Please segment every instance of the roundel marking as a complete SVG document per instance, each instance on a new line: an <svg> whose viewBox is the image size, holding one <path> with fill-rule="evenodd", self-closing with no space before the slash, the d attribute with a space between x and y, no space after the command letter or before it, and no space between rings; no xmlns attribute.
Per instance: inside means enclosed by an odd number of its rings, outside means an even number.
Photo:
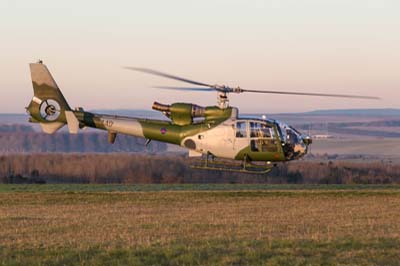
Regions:
<svg viewBox="0 0 400 266"><path fill-rule="evenodd" d="M49 99L42 101L39 108L40 112L40 115L44 120L49 121L55 121L60 115L61 114L60 105L56 100L50 99Z"/></svg>

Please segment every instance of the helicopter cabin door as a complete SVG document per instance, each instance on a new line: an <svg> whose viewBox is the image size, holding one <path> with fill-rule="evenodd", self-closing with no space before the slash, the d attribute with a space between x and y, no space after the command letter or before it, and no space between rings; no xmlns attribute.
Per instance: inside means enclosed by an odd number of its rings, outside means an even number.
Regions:
<svg viewBox="0 0 400 266"><path fill-rule="evenodd" d="M249 155L255 159L261 156L265 159L265 155L278 152L278 149L275 134L274 128L268 125L264 122L258 121L249 121L250 144L250 148L251 154Z"/></svg>

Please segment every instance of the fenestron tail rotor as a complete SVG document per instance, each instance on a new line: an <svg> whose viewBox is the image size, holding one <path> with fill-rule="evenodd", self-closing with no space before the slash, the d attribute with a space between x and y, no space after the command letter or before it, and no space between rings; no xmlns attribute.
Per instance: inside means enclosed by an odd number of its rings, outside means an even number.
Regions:
<svg viewBox="0 0 400 266"><path fill-rule="evenodd" d="M46 100L41 102L41 103L39 107L40 116L45 120L48 121L54 121L60 116L61 112L61 108L58 102L52 99L48 99Z"/></svg>
<svg viewBox="0 0 400 266"><path fill-rule="evenodd" d="M224 85L212 85L207 83L196 81L178 76L169 74L155 70L146 68L130 67L123 67L126 69L140 72L163 77L171 79L176 80L190 84L200 86L198 87L182 87L160 86L154 88L173 90L188 91L217 91L219 96L218 100L219 105L223 108L226 108L228 103L227 94L230 93L243 93L245 92L271 94L288 95L308 96L325 97L347 98L362 99L371 99L376 100L380 99L379 97L359 95L336 94L314 93L297 92L289 91L265 90L255 90L243 89L239 87L231 87Z"/></svg>

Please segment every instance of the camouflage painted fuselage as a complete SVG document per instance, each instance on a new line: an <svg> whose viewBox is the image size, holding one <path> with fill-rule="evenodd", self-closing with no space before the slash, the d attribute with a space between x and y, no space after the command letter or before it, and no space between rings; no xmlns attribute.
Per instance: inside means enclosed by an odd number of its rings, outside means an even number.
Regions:
<svg viewBox="0 0 400 266"><path fill-rule="evenodd" d="M209 154L223 158L241 160L245 158L254 161L266 161L273 162L297 159L306 153L306 142L296 133L297 142L290 147L288 140L290 132L286 134L283 130L293 130L288 127L283 129L277 121L246 118L239 118L237 108L230 107L222 109L216 106L202 108L200 118L194 119L193 115L194 105L182 103L176 103L172 105L168 114L170 121L145 119L92 113L80 109L72 110L69 106L47 68L44 64L40 63L30 64L34 92L34 96L27 109L30 116L30 121L40 123L44 132L52 134L63 126L68 125L71 133L76 133L77 128L89 127L108 131L115 138L116 134L124 134L179 145L190 150L190 154L196 156L203 154Z"/></svg>

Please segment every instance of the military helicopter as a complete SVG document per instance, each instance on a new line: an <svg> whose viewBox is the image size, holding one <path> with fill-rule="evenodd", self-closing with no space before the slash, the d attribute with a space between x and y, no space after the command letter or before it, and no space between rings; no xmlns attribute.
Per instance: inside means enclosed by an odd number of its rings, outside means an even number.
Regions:
<svg viewBox="0 0 400 266"><path fill-rule="evenodd" d="M255 93L348 98L369 99L379 99L375 97L352 95L251 90L221 85L214 85L192 80L146 68L125 67L126 69L158 76L183 82L197 86L187 87L157 87L163 89L217 92L218 99L217 105L204 107L189 103L174 103L169 105L154 102L152 109L162 112L169 120L163 120L145 119L88 112L79 107L72 110L45 64L41 61L30 64L34 95L26 110L30 116L29 121L35 123L39 123L45 133L52 134L67 124L70 134L77 134L78 130L87 127L108 131L108 140L111 144L115 142L117 134L123 134L146 138L146 145L152 140L164 142L181 146L189 150L189 157L202 157L192 167L198 169L266 174L279 162L297 160L306 154L312 142L311 137L300 133L294 128L282 122L276 120L263 118L240 117L238 108L229 106L228 94L233 93Z"/></svg>

